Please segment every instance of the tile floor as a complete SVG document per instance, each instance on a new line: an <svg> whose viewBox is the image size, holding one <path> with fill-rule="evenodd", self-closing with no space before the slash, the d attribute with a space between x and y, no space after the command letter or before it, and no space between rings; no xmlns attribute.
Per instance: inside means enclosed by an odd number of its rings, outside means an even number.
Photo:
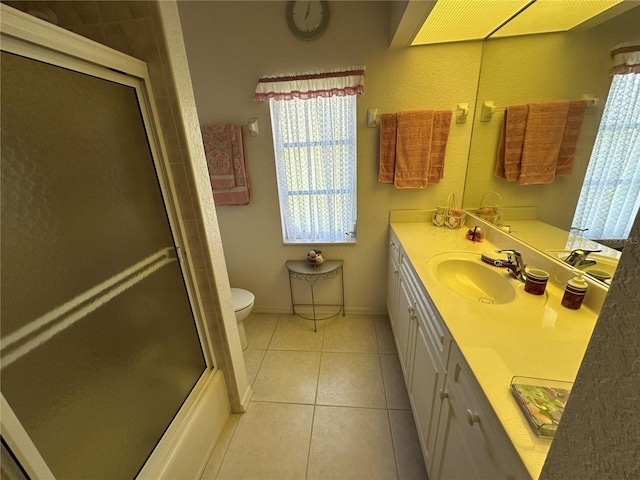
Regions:
<svg viewBox="0 0 640 480"><path fill-rule="evenodd" d="M207 480L220 479L307 479L338 480L365 479L427 479L426 472L388 317L384 316L341 316L318 322L318 332L313 332L313 322L289 315L253 314L244 321L249 344L244 353L248 376L254 392L247 413L231 415L202 478Z"/></svg>

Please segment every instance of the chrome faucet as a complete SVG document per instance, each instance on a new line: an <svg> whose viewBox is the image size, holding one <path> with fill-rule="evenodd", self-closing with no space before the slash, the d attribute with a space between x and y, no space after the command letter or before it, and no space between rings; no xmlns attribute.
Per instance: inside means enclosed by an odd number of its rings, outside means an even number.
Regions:
<svg viewBox="0 0 640 480"><path fill-rule="evenodd" d="M525 269L526 265L523 260L520 252L516 250L506 249L501 250L496 250L497 253L507 253L508 262L502 262L502 266L506 267L511 275L515 278L523 282L527 281L526 280L526 276Z"/></svg>
<svg viewBox="0 0 640 480"><path fill-rule="evenodd" d="M595 253L603 251L601 250L596 250L574 249L564 261L568 264L578 268L584 267L591 266L596 264L596 260L586 258L591 253Z"/></svg>

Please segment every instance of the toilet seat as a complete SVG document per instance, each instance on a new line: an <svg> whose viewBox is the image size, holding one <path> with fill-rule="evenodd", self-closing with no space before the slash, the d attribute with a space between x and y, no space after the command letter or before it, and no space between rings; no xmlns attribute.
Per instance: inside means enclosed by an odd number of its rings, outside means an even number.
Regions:
<svg viewBox="0 0 640 480"><path fill-rule="evenodd" d="M254 295L250 292L246 290L238 288L231 288L232 300L234 311L237 312L244 309L250 307L254 303L255 299Z"/></svg>

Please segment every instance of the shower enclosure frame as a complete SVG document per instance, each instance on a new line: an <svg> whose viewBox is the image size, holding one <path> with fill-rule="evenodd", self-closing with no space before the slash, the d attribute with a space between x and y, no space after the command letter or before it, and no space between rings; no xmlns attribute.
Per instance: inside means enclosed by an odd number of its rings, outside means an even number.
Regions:
<svg viewBox="0 0 640 480"><path fill-rule="evenodd" d="M168 478L201 473L212 450L217 436L229 414L229 401L222 372L217 370L211 331L195 279L196 275L191 261L192 255L190 251L162 136L146 63L17 11L1 4L1 50L134 87L138 93L141 113L171 230L174 240L205 363L205 370L151 454L137 478ZM2 417L0 421L2 436L19 463L31 478L55 478L3 395L1 399Z"/></svg>

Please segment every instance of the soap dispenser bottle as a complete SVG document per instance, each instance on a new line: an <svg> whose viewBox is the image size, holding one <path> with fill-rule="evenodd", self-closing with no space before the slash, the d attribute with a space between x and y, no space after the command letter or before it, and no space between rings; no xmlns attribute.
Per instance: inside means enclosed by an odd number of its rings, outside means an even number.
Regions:
<svg viewBox="0 0 640 480"><path fill-rule="evenodd" d="M561 303L565 307L571 309L579 309L581 306L588 288L588 284L583 277L584 273L580 273L575 278L570 279L567 283L563 298Z"/></svg>

